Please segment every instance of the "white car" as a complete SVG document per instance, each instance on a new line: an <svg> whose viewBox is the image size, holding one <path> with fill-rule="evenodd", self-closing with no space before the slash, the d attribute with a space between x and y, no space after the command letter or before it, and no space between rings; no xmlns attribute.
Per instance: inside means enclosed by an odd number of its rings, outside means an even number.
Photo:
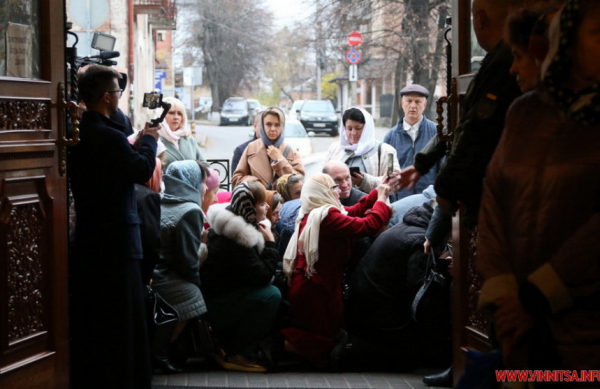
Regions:
<svg viewBox="0 0 600 389"><path fill-rule="evenodd" d="M313 132L308 133L300 121L292 119L287 119L285 125L285 142L289 145L297 150L302 158L308 157L313 151L312 140L309 138L315 135Z"/></svg>
<svg viewBox="0 0 600 389"><path fill-rule="evenodd" d="M298 115L297 111L299 111L302 106L303 105L305 100L295 100L291 107L289 111L288 116L291 119L298 119Z"/></svg>

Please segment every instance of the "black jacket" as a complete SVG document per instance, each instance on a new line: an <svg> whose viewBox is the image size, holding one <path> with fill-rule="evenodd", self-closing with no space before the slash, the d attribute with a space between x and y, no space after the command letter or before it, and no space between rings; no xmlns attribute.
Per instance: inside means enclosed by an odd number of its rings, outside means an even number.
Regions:
<svg viewBox="0 0 600 389"><path fill-rule="evenodd" d="M143 260L141 265L143 281L148 285L155 267L158 262L161 245L161 236L160 225L161 209L160 205L161 201L160 195L147 187L139 184L135 184L135 191L137 202L137 209L140 222L140 227L143 256Z"/></svg>
<svg viewBox="0 0 600 389"><path fill-rule="evenodd" d="M208 255L206 261L200 271L201 289L206 298L217 296L245 287L262 287L268 285L272 280L278 262L281 258L275 242L265 242L261 233L252 225L248 223L240 216L234 214L225 207L229 204L214 204L211 208L207 218L211 227L208 237Z"/></svg>
<svg viewBox="0 0 600 389"><path fill-rule="evenodd" d="M69 175L75 203L76 217L76 226L75 247L78 252L83 251L96 255L107 254L106 260L129 259L142 259L142 251L136 197L134 191L134 183L143 184L151 177L155 167L157 141L150 135L143 135L137 152L125 137L125 129L98 112L88 111L83 114L80 124L80 143L70 150L69 163Z"/></svg>
<svg viewBox="0 0 600 389"><path fill-rule="evenodd" d="M404 215L403 221L379 235L365 255L356 267L350 280L350 292L347 304L347 315L348 327L357 333L366 333L401 327L407 324L411 320L410 308L416 292L422 281L425 269L426 256L423 252L424 235L433 211L429 204L412 208Z"/></svg>
<svg viewBox="0 0 600 389"><path fill-rule="evenodd" d="M231 167L230 171L232 176L235 171L242 155L247 146L252 142L258 138L254 137L248 141L241 144L235 148L232 159Z"/></svg>

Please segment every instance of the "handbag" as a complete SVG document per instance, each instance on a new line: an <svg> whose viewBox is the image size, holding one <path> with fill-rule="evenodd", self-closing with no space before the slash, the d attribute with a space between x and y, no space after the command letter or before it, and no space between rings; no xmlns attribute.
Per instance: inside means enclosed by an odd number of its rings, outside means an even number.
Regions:
<svg viewBox="0 0 600 389"><path fill-rule="evenodd" d="M414 321L419 324L431 326L438 326L441 324L450 324L450 309L451 311L450 288L451 280L447 270L449 262L448 260L438 258L431 249L428 258L424 281L414 297L411 307L411 315Z"/></svg>
<svg viewBox="0 0 600 389"><path fill-rule="evenodd" d="M212 329L207 319L207 315L205 314L198 317L191 319L187 327L188 329L187 334L182 337L182 339L189 341L193 354L198 357L204 357L212 354L218 346L218 343L212 333Z"/></svg>
<svg viewBox="0 0 600 389"><path fill-rule="evenodd" d="M177 323L178 319L178 312L166 301L149 285L147 285L148 293L148 304L150 308L151 322L151 326L167 326L174 323Z"/></svg>
<svg viewBox="0 0 600 389"><path fill-rule="evenodd" d="M148 329L151 348L153 352L157 352L167 344L167 346L178 321L178 314L174 307L173 307L165 300L149 285L147 285L148 299L147 297L148 310L147 314L149 319Z"/></svg>

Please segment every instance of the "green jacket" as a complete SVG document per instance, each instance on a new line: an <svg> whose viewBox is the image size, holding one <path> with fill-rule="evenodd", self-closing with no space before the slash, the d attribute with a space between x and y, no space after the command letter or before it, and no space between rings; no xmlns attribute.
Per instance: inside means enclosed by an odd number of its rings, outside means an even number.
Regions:
<svg viewBox="0 0 600 389"><path fill-rule="evenodd" d="M178 149L170 142L161 137L161 139L166 148L166 159L163 168L163 172L169 164L175 161L188 160L198 160L206 164L207 162L201 151L201 150L194 136L190 135L191 136L179 138Z"/></svg>
<svg viewBox="0 0 600 389"><path fill-rule="evenodd" d="M203 224L201 205L201 196L199 191L179 180L169 176L162 176L165 183L165 194L161 202L161 242L162 246L159 260L154 273L154 282L160 283L165 279L170 277L170 273L174 272L178 278L188 281L200 287L198 251L200 247Z"/></svg>

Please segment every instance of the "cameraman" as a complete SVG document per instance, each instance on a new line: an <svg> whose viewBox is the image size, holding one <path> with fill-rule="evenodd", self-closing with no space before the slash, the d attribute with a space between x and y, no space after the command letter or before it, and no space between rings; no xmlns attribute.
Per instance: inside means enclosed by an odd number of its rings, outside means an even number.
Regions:
<svg viewBox="0 0 600 389"><path fill-rule="evenodd" d="M87 109L80 120L80 142L69 151L69 172L76 213L75 243L70 263L70 307L72 388L150 388L151 380L150 360L140 264L142 253L139 224L133 183L145 183L154 171L158 135L156 127L151 129L147 122L137 151L129 144L122 126L109 119L117 110L122 91L119 87L120 74L112 68L91 64L79 75L79 90Z"/></svg>

